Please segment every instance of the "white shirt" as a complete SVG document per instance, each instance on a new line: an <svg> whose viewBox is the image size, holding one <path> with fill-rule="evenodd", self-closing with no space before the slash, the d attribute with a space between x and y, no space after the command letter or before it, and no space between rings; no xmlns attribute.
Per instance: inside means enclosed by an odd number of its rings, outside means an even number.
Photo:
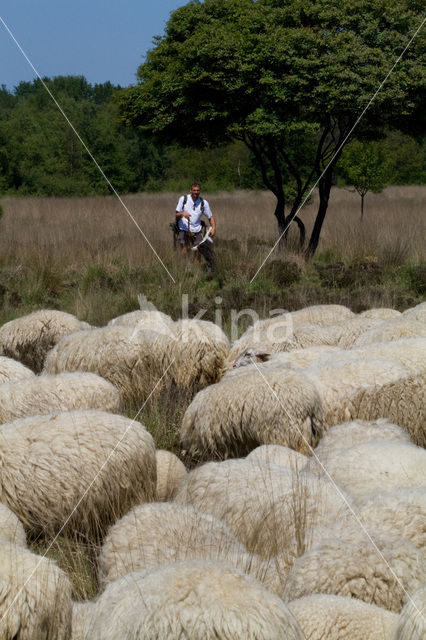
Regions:
<svg viewBox="0 0 426 640"><path fill-rule="evenodd" d="M201 217L202 213L201 200L199 196L194 204L191 194L188 194L185 206L183 206L184 196L180 197L177 205L176 210L179 213L184 211L190 214L189 229L190 232L197 233L201 230ZM182 216L178 221L178 226L180 230L188 231L188 220ZM212 216L212 213L210 209L208 201L204 199L204 214L209 220Z"/></svg>

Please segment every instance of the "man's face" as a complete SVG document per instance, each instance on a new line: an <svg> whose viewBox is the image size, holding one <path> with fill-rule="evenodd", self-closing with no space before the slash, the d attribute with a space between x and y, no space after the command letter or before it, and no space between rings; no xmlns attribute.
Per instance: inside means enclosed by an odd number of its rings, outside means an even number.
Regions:
<svg viewBox="0 0 426 640"><path fill-rule="evenodd" d="M190 192L193 200L195 201L199 197L200 191L200 187L198 186L191 186L191 188Z"/></svg>

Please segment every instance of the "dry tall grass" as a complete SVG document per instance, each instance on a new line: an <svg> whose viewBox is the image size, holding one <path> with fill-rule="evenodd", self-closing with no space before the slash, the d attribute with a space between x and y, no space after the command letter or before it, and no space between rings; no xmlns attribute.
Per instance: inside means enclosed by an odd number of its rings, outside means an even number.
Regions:
<svg viewBox="0 0 426 640"><path fill-rule="evenodd" d="M138 308L137 295L143 292L162 310L177 318L181 315L181 294L190 293L189 315L195 315L200 308L212 307L217 294L224 299L224 311L249 307L264 316L273 308L293 309L316 303L339 303L348 305L357 311L373 306L394 306L400 309L415 305L422 292L425 268L421 266L420 287L414 293L400 281L408 278L387 274L386 284L381 275L387 267L398 268L419 263L424 256L426 187L391 187L381 194L367 194L364 221L360 222L359 196L344 189L333 189L316 260L344 263L351 273L336 277L334 273L321 274L306 263L297 245L297 230L292 228L286 250L273 253L253 284L247 285L278 237L274 216L274 198L270 192L246 192L203 194L209 199L217 221L218 233L215 248L219 275L214 283L206 283L202 273L184 264L174 250L169 224L174 218L177 194L134 194L122 198L174 279L174 283L119 201L115 197L2 199L4 215L0 221L0 297L4 299L0 313L0 323L38 308L59 308L93 324L104 324L114 316ZM381 273L367 282L353 273L351 263L364 259L380 264ZM317 194L311 203L303 209L302 216L309 234L315 218ZM214 309L210 308L204 319L214 319ZM283 261L291 261L290 269L282 268ZM273 260L278 262L276 274Z"/></svg>
<svg viewBox="0 0 426 640"><path fill-rule="evenodd" d="M3 199L1 203L5 213L0 225L0 259L2 264L26 264L34 260L66 263L69 268L80 268L83 262L125 260L130 267L157 261L152 251L118 200L112 197ZM402 251L405 257L415 260L424 256L426 187L390 187L381 194L367 194L365 220L360 224L360 197L343 189L333 189L318 251L330 249L343 256L349 257L357 254L381 257L391 252ZM272 246L277 234L274 216L274 196L268 192L234 192L236 193L203 194L209 200L217 221L219 240L238 239L242 242L255 237L261 245ZM167 263L175 261L168 223L173 219L177 194L145 194L123 196L124 202L162 259ZM304 208L301 215L310 234L317 208L317 193L312 202Z"/></svg>

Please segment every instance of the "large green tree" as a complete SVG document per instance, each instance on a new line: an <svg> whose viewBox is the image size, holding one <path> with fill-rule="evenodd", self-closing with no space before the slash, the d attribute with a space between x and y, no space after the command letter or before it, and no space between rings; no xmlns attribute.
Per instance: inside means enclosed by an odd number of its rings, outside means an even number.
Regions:
<svg viewBox="0 0 426 640"><path fill-rule="evenodd" d="M123 120L158 135L161 139L201 147L233 139L243 141L255 155L266 186L276 195L275 215L281 233L296 213L314 183L318 181L319 207L307 250L312 256L317 247L330 195L333 171L341 153L341 147L358 118L420 23L425 0L238 0L194 0L174 12L168 21L164 35L156 40L144 63L138 68L138 85L121 94L120 105ZM421 31L364 116L357 130L364 135L374 136L384 125L399 125L418 109L424 97L424 73L420 53L425 34ZM286 187L291 177L293 183L292 206L288 207ZM296 219L303 233L303 222Z"/></svg>

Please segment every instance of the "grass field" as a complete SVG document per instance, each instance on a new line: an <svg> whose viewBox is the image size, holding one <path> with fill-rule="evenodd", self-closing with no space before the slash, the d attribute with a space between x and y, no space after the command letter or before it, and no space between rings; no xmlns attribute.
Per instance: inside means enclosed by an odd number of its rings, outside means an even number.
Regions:
<svg viewBox="0 0 426 640"><path fill-rule="evenodd" d="M119 201L113 197L80 198L2 199L4 214L0 222L0 294L2 301L0 323L41 307L60 308L96 325L102 325L113 316L138 308L137 294L143 293L161 310L177 318L181 313L181 293L188 293L190 316L201 308L208 308L204 318L214 319L214 297L221 296L225 331L229 323L230 308L252 307L263 317L271 308L282 307L290 310L317 303L344 303L355 311L374 306L390 306L400 309L416 304L426 292L424 243L426 187L391 187L381 194L367 194L364 222L360 222L360 197L341 188L333 190L319 248L312 263L306 264L297 246L295 229L291 230L287 248L273 253L252 284L248 283L277 239L273 196L266 192L245 192L206 194L217 220L218 231L216 245L218 271L216 279L208 280L203 272L180 260L172 245L172 235L168 225L174 216L177 194L138 194L125 196L123 200L176 282L171 279ZM317 205L315 200L301 212L309 234Z"/></svg>

